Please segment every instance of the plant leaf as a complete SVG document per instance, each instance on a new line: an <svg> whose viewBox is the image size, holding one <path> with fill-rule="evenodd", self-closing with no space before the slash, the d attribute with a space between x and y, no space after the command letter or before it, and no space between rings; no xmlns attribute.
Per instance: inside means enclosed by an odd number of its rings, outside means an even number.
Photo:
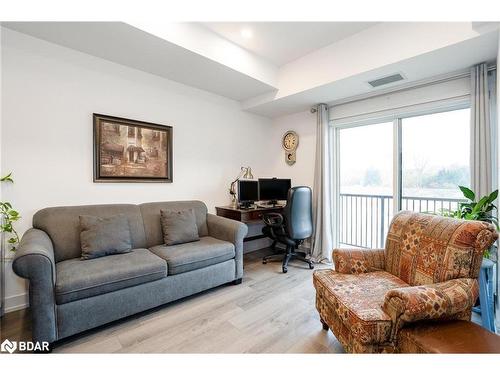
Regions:
<svg viewBox="0 0 500 375"><path fill-rule="evenodd" d="M12 176L12 172L8 174L7 175L2 177L1 179L0 177L0 182L13 182L13 179L10 177Z"/></svg>
<svg viewBox="0 0 500 375"><path fill-rule="evenodd" d="M473 201L475 200L475 194L472 190L468 188L463 186L459 186L459 188L462 192L465 197L470 200Z"/></svg>
<svg viewBox="0 0 500 375"><path fill-rule="evenodd" d="M488 201L488 196L483 196L479 201L474 207L472 211L472 214L476 214L481 211L484 206Z"/></svg>
<svg viewBox="0 0 500 375"><path fill-rule="evenodd" d="M498 190L493 191L489 196L488 199L488 203L492 203L493 201L497 199L498 194Z"/></svg>

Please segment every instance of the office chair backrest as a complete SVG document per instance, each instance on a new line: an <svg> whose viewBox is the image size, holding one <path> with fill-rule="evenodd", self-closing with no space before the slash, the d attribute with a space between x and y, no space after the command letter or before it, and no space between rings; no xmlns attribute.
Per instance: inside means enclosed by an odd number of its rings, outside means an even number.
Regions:
<svg viewBox="0 0 500 375"><path fill-rule="evenodd" d="M288 192L288 196L287 203L284 210L284 214L286 222L287 230L289 237L294 240L302 240L311 237L313 233L312 208L312 193L310 188L305 186L300 186L296 187L292 187Z"/></svg>

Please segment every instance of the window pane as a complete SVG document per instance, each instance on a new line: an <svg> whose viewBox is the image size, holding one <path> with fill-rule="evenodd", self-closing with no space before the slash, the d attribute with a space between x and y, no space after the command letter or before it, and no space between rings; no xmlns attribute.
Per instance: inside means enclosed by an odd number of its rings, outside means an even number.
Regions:
<svg viewBox="0 0 500 375"><path fill-rule="evenodd" d="M470 143L470 109L459 110L402 119L402 197L401 208L421 212L435 212L445 208L452 209L456 207L456 200L463 198L458 185L470 186L469 157Z"/></svg>
<svg viewBox="0 0 500 375"><path fill-rule="evenodd" d="M383 246L388 225L392 217L393 187L393 124L390 122L339 130L339 177L340 181L339 214L340 219L339 232L339 241L341 246L374 247Z"/></svg>

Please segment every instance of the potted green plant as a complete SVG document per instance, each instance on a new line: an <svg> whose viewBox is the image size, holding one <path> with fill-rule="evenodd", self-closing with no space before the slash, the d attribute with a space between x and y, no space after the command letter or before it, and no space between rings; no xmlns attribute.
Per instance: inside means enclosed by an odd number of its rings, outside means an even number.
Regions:
<svg viewBox="0 0 500 375"><path fill-rule="evenodd" d="M8 244L10 244L10 250L15 251L16 247L19 242L19 236L13 225L13 223L21 218L19 215L18 211L14 210L10 202L0 202L0 215L2 222L0 228L0 232L5 233L10 233L11 237L7 241ZM9 174L1 178L0 177L0 182L9 182L13 184L12 173Z"/></svg>
<svg viewBox="0 0 500 375"><path fill-rule="evenodd" d="M493 224L499 231L499 223L494 211L498 208L492 203L497 199L498 193L498 189L487 195L482 197L478 200L476 200L476 194L469 188L460 185L459 187L467 201L459 203L457 210L442 209L440 213L443 216L469 220L475 220L487 222ZM488 251L484 253L484 257L489 258L491 253Z"/></svg>
<svg viewBox="0 0 500 375"><path fill-rule="evenodd" d="M20 219L19 211L14 210L11 204L12 203L0 201L0 232L1 236L0 253L0 317L4 315L5 307L5 273L4 269L5 265L5 245L4 234L9 232L10 237L7 241L11 251L15 251L20 239L18 234L14 227L14 222ZM13 183L12 172L0 179L0 183Z"/></svg>

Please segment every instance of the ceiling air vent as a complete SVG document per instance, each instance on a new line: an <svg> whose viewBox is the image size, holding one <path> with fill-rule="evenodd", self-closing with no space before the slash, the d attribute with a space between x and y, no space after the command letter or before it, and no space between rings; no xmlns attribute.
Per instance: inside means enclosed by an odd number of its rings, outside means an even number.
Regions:
<svg viewBox="0 0 500 375"><path fill-rule="evenodd" d="M404 79L404 78L401 74L397 73L392 75L373 80L367 82L373 87L377 87L395 82L399 81Z"/></svg>

